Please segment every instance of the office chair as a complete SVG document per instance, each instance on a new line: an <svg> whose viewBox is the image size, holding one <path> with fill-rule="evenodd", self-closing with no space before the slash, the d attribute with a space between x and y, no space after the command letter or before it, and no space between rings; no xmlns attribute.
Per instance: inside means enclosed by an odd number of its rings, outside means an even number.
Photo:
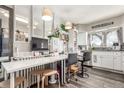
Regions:
<svg viewBox="0 0 124 93"><path fill-rule="evenodd" d="M77 60L81 62L81 73L78 73L78 76L82 78L88 77L90 76L86 73L87 71L86 67L85 69L84 67L84 63L91 60L91 52L87 51L88 52L84 52L82 58L82 59Z"/></svg>
<svg viewBox="0 0 124 93"><path fill-rule="evenodd" d="M77 64L77 53L70 53L72 54L68 54L68 58L67 62L66 66L67 64L67 82L71 82L70 81L72 78L73 76L73 80L74 78L77 82L77 78L75 78L76 75L79 70L79 67L75 64Z"/></svg>

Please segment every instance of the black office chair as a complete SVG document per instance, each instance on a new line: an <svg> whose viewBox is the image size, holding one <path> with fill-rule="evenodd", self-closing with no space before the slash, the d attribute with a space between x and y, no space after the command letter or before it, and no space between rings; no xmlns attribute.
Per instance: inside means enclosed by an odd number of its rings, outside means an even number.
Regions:
<svg viewBox="0 0 124 93"><path fill-rule="evenodd" d="M76 79L75 76L78 71L78 67L74 64L77 64L78 60L77 59L77 53L70 53L72 54L68 54L68 58L67 63L66 65L68 69L67 71L67 75L66 79L67 77L67 82L71 82L70 81L73 76L76 81L78 80Z"/></svg>
<svg viewBox="0 0 124 93"><path fill-rule="evenodd" d="M84 52L82 58L82 59L77 60L81 62L81 73L78 73L78 76L82 78L88 77L90 76L86 73L87 71L86 67L85 69L84 67L84 63L90 61L91 59L91 52L87 51L88 52Z"/></svg>

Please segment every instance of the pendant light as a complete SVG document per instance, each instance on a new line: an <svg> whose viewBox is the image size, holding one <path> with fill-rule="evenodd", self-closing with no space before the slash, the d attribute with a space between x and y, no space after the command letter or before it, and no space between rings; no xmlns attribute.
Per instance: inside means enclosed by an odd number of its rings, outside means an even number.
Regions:
<svg viewBox="0 0 124 93"><path fill-rule="evenodd" d="M42 14L42 20L47 21L51 21L53 19L52 15L52 11L48 8L44 8Z"/></svg>
<svg viewBox="0 0 124 93"><path fill-rule="evenodd" d="M68 21L65 23L65 29L70 30L68 29L72 29L72 23Z"/></svg>

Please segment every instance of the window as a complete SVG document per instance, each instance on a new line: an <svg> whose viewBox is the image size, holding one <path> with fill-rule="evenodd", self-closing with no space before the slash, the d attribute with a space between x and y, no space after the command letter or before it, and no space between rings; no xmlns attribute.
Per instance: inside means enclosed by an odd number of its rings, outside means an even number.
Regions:
<svg viewBox="0 0 124 93"><path fill-rule="evenodd" d="M110 30L105 30L100 32L96 32L89 34L90 36L89 41L90 39L90 43L88 43L92 46L90 47L111 47L112 48L113 47L113 43L119 43L119 39L118 34L119 34L121 33L116 30L118 29L110 29L112 30L108 29Z"/></svg>
<svg viewBox="0 0 124 93"><path fill-rule="evenodd" d="M112 32L108 32L106 36L106 46L108 47L112 47L113 45L113 43L117 43L118 41L117 31L110 31Z"/></svg>
<svg viewBox="0 0 124 93"><path fill-rule="evenodd" d="M96 34L92 34L91 39L91 46L94 47L100 47L102 44L102 33L94 33Z"/></svg>

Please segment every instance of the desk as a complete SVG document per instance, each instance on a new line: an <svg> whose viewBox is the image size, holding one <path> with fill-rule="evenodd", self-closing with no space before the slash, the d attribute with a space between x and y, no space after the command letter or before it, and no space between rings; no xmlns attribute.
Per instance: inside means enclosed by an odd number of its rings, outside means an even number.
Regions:
<svg viewBox="0 0 124 93"><path fill-rule="evenodd" d="M5 69L6 73L10 73L10 87L13 88L14 88L15 84L14 72L21 70L27 69L32 67L48 64L53 63L59 61L61 61L61 78L62 76L61 83L64 84L65 82L65 61L66 63L65 59L66 60L68 56L66 55L59 55L57 56L47 57L43 57L35 59L20 61L13 61L5 63L2 63L3 68Z"/></svg>
<svg viewBox="0 0 124 93"><path fill-rule="evenodd" d="M3 78L3 73L1 65L1 63L9 61L9 56L3 56L5 57L0 57L0 78Z"/></svg>

